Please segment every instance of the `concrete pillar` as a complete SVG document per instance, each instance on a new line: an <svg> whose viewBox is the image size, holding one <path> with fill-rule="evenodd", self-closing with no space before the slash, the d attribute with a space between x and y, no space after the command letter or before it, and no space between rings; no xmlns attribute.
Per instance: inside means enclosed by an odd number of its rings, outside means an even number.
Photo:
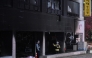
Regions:
<svg viewBox="0 0 92 58"><path fill-rule="evenodd" d="M84 20L83 11L83 1L85 0L72 0L77 2L80 3L79 14L79 20Z"/></svg>
<svg viewBox="0 0 92 58"><path fill-rule="evenodd" d="M78 30L78 29L76 30L76 33L83 33L83 39L82 40L83 42L85 42L85 20L84 20L84 16L83 16L83 2L84 0L73 0L77 2L80 3L80 8L79 8L80 10L79 10L80 11L79 17L77 22L78 22L78 25L77 28L79 28L80 27L80 24L82 25L81 28L80 28L81 30ZM82 29L81 28L82 28Z"/></svg>
<svg viewBox="0 0 92 58"><path fill-rule="evenodd" d="M66 35L64 33L64 37L63 48L63 52L65 52L66 46L66 42L65 44L66 39Z"/></svg>
<svg viewBox="0 0 92 58"><path fill-rule="evenodd" d="M45 54L45 32L43 32L43 37L42 48L42 56L46 55Z"/></svg>
<svg viewBox="0 0 92 58"><path fill-rule="evenodd" d="M13 31L12 40L12 58L16 58L16 44L15 33Z"/></svg>

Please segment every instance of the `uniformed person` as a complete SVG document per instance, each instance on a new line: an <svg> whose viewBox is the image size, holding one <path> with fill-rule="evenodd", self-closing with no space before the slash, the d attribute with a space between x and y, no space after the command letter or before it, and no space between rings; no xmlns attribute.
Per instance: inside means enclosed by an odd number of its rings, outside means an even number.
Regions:
<svg viewBox="0 0 92 58"><path fill-rule="evenodd" d="M55 48L55 52L58 53L60 52L60 47L61 49L59 42L57 40L56 44L53 44L53 46L57 47Z"/></svg>
<svg viewBox="0 0 92 58"><path fill-rule="evenodd" d="M37 58L41 57L40 56L40 41L38 40L36 44L36 48Z"/></svg>

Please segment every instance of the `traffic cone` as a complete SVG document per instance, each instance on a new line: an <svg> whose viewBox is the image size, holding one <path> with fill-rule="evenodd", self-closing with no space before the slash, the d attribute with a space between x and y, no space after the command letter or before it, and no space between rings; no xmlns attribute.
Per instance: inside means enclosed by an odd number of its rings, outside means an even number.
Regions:
<svg viewBox="0 0 92 58"><path fill-rule="evenodd" d="M36 52L35 58L37 58L37 54Z"/></svg>

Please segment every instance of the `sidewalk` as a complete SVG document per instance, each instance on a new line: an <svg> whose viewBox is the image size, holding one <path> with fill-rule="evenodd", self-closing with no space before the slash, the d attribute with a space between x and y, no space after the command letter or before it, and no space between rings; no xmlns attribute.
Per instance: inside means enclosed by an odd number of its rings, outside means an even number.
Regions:
<svg viewBox="0 0 92 58"><path fill-rule="evenodd" d="M12 56L2 56L4 57L0 57L1 58L12 58Z"/></svg>
<svg viewBox="0 0 92 58"><path fill-rule="evenodd" d="M56 57L59 58L92 58L92 54L84 54L80 55L77 55L73 56L61 57Z"/></svg>
<svg viewBox="0 0 92 58"><path fill-rule="evenodd" d="M59 58L65 57L69 56L67 57L71 56L83 54L86 54L86 51L78 51L74 52L71 52L58 54L50 55L41 56L41 58Z"/></svg>

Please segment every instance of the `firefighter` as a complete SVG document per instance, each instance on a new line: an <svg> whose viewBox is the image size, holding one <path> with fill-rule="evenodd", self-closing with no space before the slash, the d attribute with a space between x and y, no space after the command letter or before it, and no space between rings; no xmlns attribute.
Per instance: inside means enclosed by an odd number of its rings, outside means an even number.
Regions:
<svg viewBox="0 0 92 58"><path fill-rule="evenodd" d="M60 52L60 47L61 49L59 42L57 40L56 44L54 44L52 45L56 48L55 49L56 54Z"/></svg>

